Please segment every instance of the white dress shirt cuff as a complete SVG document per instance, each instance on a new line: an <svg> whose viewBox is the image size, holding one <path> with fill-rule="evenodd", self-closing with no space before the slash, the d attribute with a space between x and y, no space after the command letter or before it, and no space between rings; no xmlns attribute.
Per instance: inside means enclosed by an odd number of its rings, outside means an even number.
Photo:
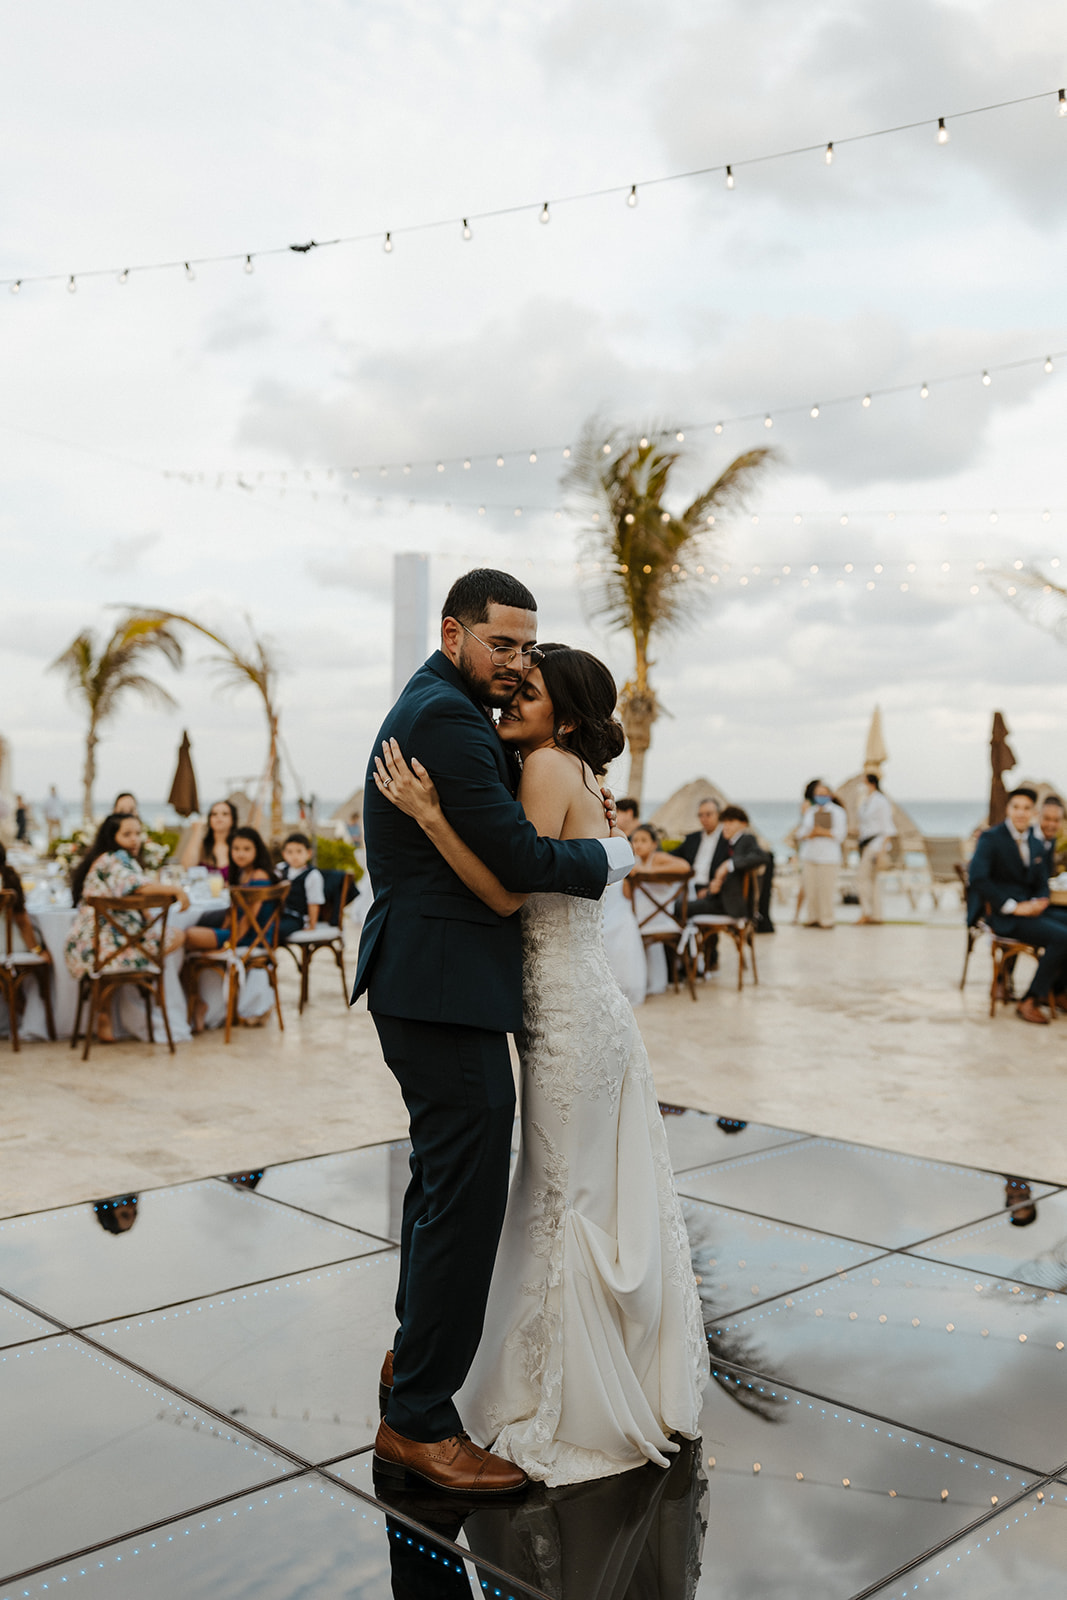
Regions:
<svg viewBox="0 0 1067 1600"><path fill-rule="evenodd" d="M1001 914L1014 914L1016 910L1018 902L1014 899L1008 899L1004 901L999 909Z"/></svg>
<svg viewBox="0 0 1067 1600"><path fill-rule="evenodd" d="M611 838L599 840L606 852L608 863L607 886L621 881L628 875L634 864L635 858L629 842L624 838Z"/></svg>

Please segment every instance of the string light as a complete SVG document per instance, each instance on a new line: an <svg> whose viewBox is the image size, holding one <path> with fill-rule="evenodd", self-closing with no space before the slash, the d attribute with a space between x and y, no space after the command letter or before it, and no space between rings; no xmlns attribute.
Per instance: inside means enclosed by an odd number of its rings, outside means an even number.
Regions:
<svg viewBox="0 0 1067 1600"><path fill-rule="evenodd" d="M1043 370L1047 373L1050 373L1054 370L1052 358L1050 356L1045 359Z"/></svg>
<svg viewBox="0 0 1067 1600"><path fill-rule="evenodd" d="M919 390L920 398L924 400L928 398L930 391L928 386L924 381Z"/></svg>
<svg viewBox="0 0 1067 1600"><path fill-rule="evenodd" d="M870 130L835 141L764 152L726 166L718 165L668 173L643 181L642 187L697 180L725 170L727 187L733 188L736 168L822 151L828 165L837 146L888 137L929 126L930 118L911 122ZM257 256L298 254L307 255L313 250L365 243L381 237L380 229L373 232L271 246L248 253L244 250L197 258L201 265L247 260L250 253ZM987 114L1055 96L1059 117L1067 116L1067 90L1048 90L1000 102L977 106L952 114L957 117ZM622 194L629 204L636 204L637 184L606 186L558 197L570 201L591 201L605 195ZM512 204L474 214L476 220L488 220L521 211L538 210L542 221L549 222L549 201ZM467 216L414 222L398 232L424 232L436 228L462 226L464 239L469 238ZM53 272L17 279L0 279L0 283L66 281L69 274ZM128 270L138 272L183 265L183 261L140 262ZM947 144L949 136L946 117L937 118L937 142ZM77 276L97 276L112 272L113 268L88 269Z"/></svg>
<svg viewBox="0 0 1067 1600"><path fill-rule="evenodd" d="M829 142L826 146L824 157L825 164L828 166L832 165L834 157L834 149L833 142Z"/></svg>
<svg viewBox="0 0 1067 1600"><path fill-rule="evenodd" d="M67 287L68 292L72 294L76 292L76 282L75 277L72 273L68 278Z"/></svg>
<svg viewBox="0 0 1067 1600"><path fill-rule="evenodd" d="M992 379L988 370L984 370L982 374L981 380L984 386L990 386L992 382Z"/></svg>
<svg viewBox="0 0 1067 1600"><path fill-rule="evenodd" d="M472 466L471 458L466 458L463 462L463 470L470 470ZM406 467L404 471L410 471L410 467Z"/></svg>
<svg viewBox="0 0 1067 1600"><path fill-rule="evenodd" d="M467 218L463 218L462 225L462 238L469 241L472 237L472 231Z"/></svg>
<svg viewBox="0 0 1067 1600"><path fill-rule="evenodd" d="M10 292L13 294L18 294L21 289L21 279L15 279L10 286Z"/></svg>
<svg viewBox="0 0 1067 1600"><path fill-rule="evenodd" d="M188 281L195 281L196 275L189 261L185 261L184 266L185 276Z"/></svg>
<svg viewBox="0 0 1067 1600"><path fill-rule="evenodd" d="M769 413L764 418L764 427L768 429L773 428L773 419Z"/></svg>
<svg viewBox="0 0 1067 1600"><path fill-rule="evenodd" d="M864 408L870 408L872 401L872 396L868 393L863 398L861 403Z"/></svg>
<svg viewBox="0 0 1067 1600"><path fill-rule="evenodd" d="M393 249L393 245L391 233L387 231L383 243L383 249L385 253L392 253Z"/></svg>
<svg viewBox="0 0 1067 1600"><path fill-rule="evenodd" d="M254 271L254 266L252 256L250 253L245 255L244 269L245 273L251 275Z"/></svg>
<svg viewBox="0 0 1067 1600"><path fill-rule="evenodd" d="M812 419L818 419L820 412L820 408L818 404L812 406L809 414Z"/></svg>
<svg viewBox="0 0 1067 1600"><path fill-rule="evenodd" d="M678 430L675 434L676 441L680 443L685 441L685 435L684 431Z"/></svg>
<svg viewBox="0 0 1067 1600"><path fill-rule="evenodd" d="M529 458L529 462L534 465L538 459L536 451L530 453Z"/></svg>

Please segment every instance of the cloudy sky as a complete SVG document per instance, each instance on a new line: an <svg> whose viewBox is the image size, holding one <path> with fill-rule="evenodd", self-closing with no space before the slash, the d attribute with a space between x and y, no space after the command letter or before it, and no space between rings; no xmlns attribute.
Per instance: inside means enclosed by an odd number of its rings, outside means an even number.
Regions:
<svg viewBox="0 0 1067 1600"><path fill-rule="evenodd" d="M83 6L47 0L7 11L0 81L3 176L0 277L64 276L0 295L0 731L13 742L17 786L38 797L52 780L72 796L79 781L81 722L48 664L84 625L107 628L127 600L190 611L239 638L248 614L285 660L283 733L304 788L338 798L357 785L391 689L391 558L402 550L431 552L433 603L466 565L503 565L527 578L539 598L542 634L597 648L623 678L628 650L584 621L574 564L576 524L562 514L561 449L594 413L616 425L688 425L678 504L741 449L772 443L778 459L745 513L716 528L707 608L696 630L661 647L656 680L672 716L657 728L645 792L656 798L701 772L740 798L789 796L816 771L839 780L858 766L872 706L882 704L896 794L948 798L982 793L990 712L1004 710L1023 768L1066 776L1064 646L1031 628L991 591L986 572L1016 562L1067 560L1066 358L979 380L981 371L1067 349L1063 262L1067 240L1067 124L1048 95L1067 80L1067 27L1059 0L811 0L520 3L324 0ZM159 672L181 704L173 714L128 705L103 746L100 788L165 794L181 729L189 727L203 793L258 775L265 745L254 700L220 700L194 646L182 676ZM191 282L181 265L116 281L122 267L367 233L366 243L197 267ZM638 206L616 195L478 221L476 213L636 182ZM936 143L936 117L1042 92L1032 103L949 122L950 143ZM658 186L649 179L727 162L737 165L732 192L719 174ZM472 239L455 224L408 234L410 225L470 215ZM747 159L807 144L815 153L748 166ZM916 121L916 130L849 144L848 137Z"/></svg>

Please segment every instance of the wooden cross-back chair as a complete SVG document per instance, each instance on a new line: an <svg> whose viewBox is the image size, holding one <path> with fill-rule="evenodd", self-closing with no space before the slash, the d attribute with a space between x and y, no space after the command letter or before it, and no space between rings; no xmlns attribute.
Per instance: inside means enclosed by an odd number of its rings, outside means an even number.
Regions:
<svg viewBox="0 0 1067 1600"><path fill-rule="evenodd" d="M216 951L198 951L187 956L183 969L191 1021L197 995L199 974L204 970L222 971L227 983L225 1042L230 1043L233 1018L239 993L249 971L265 970L273 993L279 1026L284 1031L277 977L277 953L282 909L290 891L288 881L270 886L230 887L227 942Z"/></svg>
<svg viewBox="0 0 1067 1600"><path fill-rule="evenodd" d="M52 963L49 954L14 949L14 926L16 899L15 891L0 889L0 916L4 929L4 951L0 958L0 992L7 1005L13 1051L18 1052L20 1048L18 1025L23 982L29 975L35 979L42 997L49 1040L56 1040L51 998Z"/></svg>
<svg viewBox="0 0 1067 1600"><path fill-rule="evenodd" d="M110 1004L117 989L130 984L140 990L145 1006L149 1042L154 1042L152 1002L159 1003L170 1053L176 1053L167 1012L164 978L167 918L174 901L173 893L140 890L127 896L88 896L85 901L94 911L92 967L80 979L76 1014L70 1048L75 1048L80 1037L83 1009L89 1003L82 1060L88 1059L98 1017ZM117 944L101 961L101 942L105 933ZM144 960L141 966L116 964L125 957ZM148 949L148 938L158 943L158 951Z"/></svg>
<svg viewBox="0 0 1067 1600"><path fill-rule="evenodd" d="M742 877L742 891L747 911L745 917L733 917L723 914L699 914L690 919L690 927L695 928L698 946L696 954L703 955L710 938L725 935L732 939L738 954L738 990L742 990L746 951L751 962L753 985L759 984L755 939L760 883L766 868L760 866L746 870Z"/></svg>
<svg viewBox="0 0 1067 1600"><path fill-rule="evenodd" d="M683 974L692 999L697 999L695 986L696 960L684 943L687 925L686 908L688 885L693 876L691 868L684 876L652 872L633 871L627 880L631 887L634 912L645 948L658 944L665 946L669 972L675 993L679 993L679 968ZM649 927L660 915L670 919L671 926L655 929ZM662 899L656 897L650 890L653 884L663 893ZM663 892L668 885L674 890L670 897Z"/></svg>
<svg viewBox="0 0 1067 1600"><path fill-rule="evenodd" d="M336 922L319 923L313 928L303 928L288 936L284 946L293 958L300 975L299 1012L301 1015L308 998L310 970L313 956L319 949L330 949L340 973L343 993L347 1002L348 990L344 964L344 911L351 897L350 891L353 884L353 873L346 871L341 877L336 896L328 895L324 910L336 908Z"/></svg>

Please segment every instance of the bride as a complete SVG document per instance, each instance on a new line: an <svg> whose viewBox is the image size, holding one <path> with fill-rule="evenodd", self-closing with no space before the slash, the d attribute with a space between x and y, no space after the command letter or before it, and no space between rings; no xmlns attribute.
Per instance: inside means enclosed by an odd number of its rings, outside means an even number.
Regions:
<svg viewBox="0 0 1067 1600"><path fill-rule="evenodd" d="M478 1355L457 1401L472 1436L550 1486L607 1477L652 1461L664 1468L679 1447L672 1435L695 1439L709 1363L696 1287L648 1058L629 1004L611 973L604 950L601 903L559 894L511 894L449 826L427 771L414 757L409 768L394 740L377 761L376 785L384 796L416 820L466 885L501 916L521 911L524 955L524 1028L517 1040L521 1069L521 1140ZM605 837L608 831L596 775L622 750L624 738L614 714L616 688L608 669L591 654L559 645L543 645L544 659L526 678L497 725L500 738L521 760L520 802L542 836L565 839Z"/></svg>

